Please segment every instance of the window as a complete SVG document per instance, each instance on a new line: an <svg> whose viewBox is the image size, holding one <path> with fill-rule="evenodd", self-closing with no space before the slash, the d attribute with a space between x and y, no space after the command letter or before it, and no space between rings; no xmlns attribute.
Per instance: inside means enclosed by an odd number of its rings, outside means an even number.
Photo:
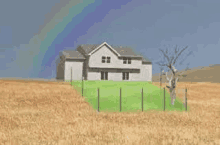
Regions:
<svg viewBox="0 0 220 145"><path fill-rule="evenodd" d="M110 63L110 57L107 57L107 63Z"/></svg>
<svg viewBox="0 0 220 145"><path fill-rule="evenodd" d="M127 63L127 59L125 58L123 58L123 64L126 64Z"/></svg>
<svg viewBox="0 0 220 145"><path fill-rule="evenodd" d="M110 57L102 56L102 63L110 63L110 59L112 59Z"/></svg>
<svg viewBox="0 0 220 145"><path fill-rule="evenodd" d="M128 64L131 64L131 58L128 58Z"/></svg>
<svg viewBox="0 0 220 145"><path fill-rule="evenodd" d="M107 62L106 61L105 62L106 58L105 56L102 56L102 63L103 63Z"/></svg>
<svg viewBox="0 0 220 145"><path fill-rule="evenodd" d="M131 64L131 58L123 58L123 64Z"/></svg>
<svg viewBox="0 0 220 145"><path fill-rule="evenodd" d="M101 80L108 80L108 72L103 72L102 70L101 75Z"/></svg>
<svg viewBox="0 0 220 145"><path fill-rule="evenodd" d="M129 72L123 72L122 77L123 80L129 80Z"/></svg>

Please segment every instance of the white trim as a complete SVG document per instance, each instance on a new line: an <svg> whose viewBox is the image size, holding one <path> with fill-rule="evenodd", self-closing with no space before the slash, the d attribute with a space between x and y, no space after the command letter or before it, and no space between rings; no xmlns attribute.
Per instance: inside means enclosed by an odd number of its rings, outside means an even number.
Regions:
<svg viewBox="0 0 220 145"><path fill-rule="evenodd" d="M102 43L102 44L98 46L98 47L88 54L89 56L99 49L104 45L107 45L111 50L112 48L113 53L114 51L118 56L122 56L120 54L109 45L105 42Z"/></svg>

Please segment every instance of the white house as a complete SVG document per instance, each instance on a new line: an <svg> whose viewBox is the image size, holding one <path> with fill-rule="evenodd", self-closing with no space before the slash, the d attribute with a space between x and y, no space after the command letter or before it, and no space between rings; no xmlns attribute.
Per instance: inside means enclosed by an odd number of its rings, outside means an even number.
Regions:
<svg viewBox="0 0 220 145"><path fill-rule="evenodd" d="M125 47L114 47L114 48L105 42L100 45L81 45L77 47L77 50L66 50L62 52L62 56L60 58L60 62L57 67L57 79L63 79L64 81L77 80L82 80L82 76L84 80L107 80L120 81L124 80L133 81L152 81L152 63L147 58L143 58L143 56L136 54L131 48Z"/></svg>

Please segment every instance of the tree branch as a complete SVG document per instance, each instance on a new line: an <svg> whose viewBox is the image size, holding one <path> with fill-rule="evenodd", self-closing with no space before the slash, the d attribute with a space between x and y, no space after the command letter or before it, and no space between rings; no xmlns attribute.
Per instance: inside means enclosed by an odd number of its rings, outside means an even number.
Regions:
<svg viewBox="0 0 220 145"><path fill-rule="evenodd" d="M175 83L176 85L179 78L177 76Z"/></svg>
<svg viewBox="0 0 220 145"><path fill-rule="evenodd" d="M177 54L179 50L176 44L175 50L175 54Z"/></svg>
<svg viewBox="0 0 220 145"><path fill-rule="evenodd" d="M166 73L166 77L168 81L170 80L167 75L167 71Z"/></svg>
<svg viewBox="0 0 220 145"><path fill-rule="evenodd" d="M163 64L158 62L155 63L161 66L167 66L167 64Z"/></svg>
<svg viewBox="0 0 220 145"><path fill-rule="evenodd" d="M159 49L163 54L169 63L170 60L167 54L161 49Z"/></svg>
<svg viewBox="0 0 220 145"><path fill-rule="evenodd" d="M177 44L174 51L175 53L176 56L179 50ZM175 55L171 56L171 60L170 63L173 64L173 61L175 57L173 56Z"/></svg>
<svg viewBox="0 0 220 145"><path fill-rule="evenodd" d="M181 50L174 60L175 61L171 64L173 65L177 62L176 61L183 51L187 49L189 47L187 46Z"/></svg>

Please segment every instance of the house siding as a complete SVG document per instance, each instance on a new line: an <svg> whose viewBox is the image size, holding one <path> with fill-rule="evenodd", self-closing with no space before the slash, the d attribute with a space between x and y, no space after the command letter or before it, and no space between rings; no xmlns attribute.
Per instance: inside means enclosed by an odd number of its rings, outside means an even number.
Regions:
<svg viewBox="0 0 220 145"><path fill-rule="evenodd" d="M133 80L130 78L134 77L134 81L136 81L138 78L140 74L140 69L123 69L107 68L89 68L88 72L89 76L88 74L88 80L96 80L94 79L100 80L101 78L101 71L109 72L108 73L108 80L118 81L122 81L122 73L125 72L129 72L129 77L130 79L128 80ZM136 75L135 77L133 76Z"/></svg>
<svg viewBox="0 0 220 145"><path fill-rule="evenodd" d="M114 81L122 81L122 72L119 73L118 71L118 73L110 72L108 76L109 78L107 79Z"/></svg>
<svg viewBox="0 0 220 145"><path fill-rule="evenodd" d="M83 67L83 61L77 60L79 61L75 60L66 60L65 63L65 81L70 81L71 79L71 67L72 69L72 80L80 80L82 79Z"/></svg>
<svg viewBox="0 0 220 145"><path fill-rule="evenodd" d="M129 73L129 80L126 81L152 81L151 74L150 76L150 70L148 70L150 66L144 66L143 70L142 68L142 73ZM122 72L116 73L112 72L108 72L108 80L117 81L122 81ZM88 72L88 80L101 80L101 72ZM146 75L148 75L149 73L149 76ZM144 70L145 69L147 70ZM142 75L144 76L141 76Z"/></svg>
<svg viewBox="0 0 220 145"><path fill-rule="evenodd" d="M108 72L108 80L117 81L122 81L122 72ZM99 72L88 72L88 80L101 80L101 71Z"/></svg>
<svg viewBox="0 0 220 145"><path fill-rule="evenodd" d="M138 68L140 69L142 65L142 60L133 59L131 60L131 64L123 64L123 59L121 58L119 59L117 55L112 51L109 49L107 45L103 45L102 48L101 48L95 52L90 56L89 63L89 67L93 67L106 68L130 68L130 69L134 68ZM111 62L109 63L102 63L102 56L110 56L111 58Z"/></svg>
<svg viewBox="0 0 220 145"><path fill-rule="evenodd" d="M99 72L88 72L87 75L87 80L101 80L101 73Z"/></svg>
<svg viewBox="0 0 220 145"><path fill-rule="evenodd" d="M129 73L129 81L142 81L140 77L140 73Z"/></svg>
<svg viewBox="0 0 220 145"><path fill-rule="evenodd" d="M146 81L152 81L152 64L146 64L142 65L140 72L140 76L141 80Z"/></svg>

